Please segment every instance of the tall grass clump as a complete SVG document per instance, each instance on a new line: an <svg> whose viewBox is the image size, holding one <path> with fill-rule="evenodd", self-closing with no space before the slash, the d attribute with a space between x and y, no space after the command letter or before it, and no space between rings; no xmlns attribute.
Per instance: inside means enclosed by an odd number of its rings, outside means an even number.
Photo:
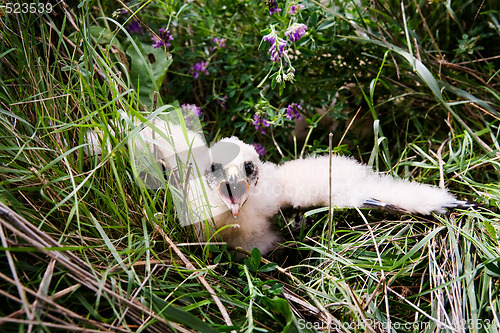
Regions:
<svg viewBox="0 0 500 333"><path fill-rule="evenodd" d="M275 331L396 332L446 331L495 332L500 328L500 232L499 147L500 72L500 8L496 1L291 1L94 1L33 2L32 7L9 1L0 6L0 262L0 331L183 331ZM328 230L328 208L300 211L283 210L273 221L285 240L283 248L264 259L257 250L238 255L221 243L200 243L189 228L180 226L172 195L167 189L151 190L137 185L127 142L130 136L128 119L145 119L152 114L181 109L195 111L208 142L234 135L258 147L262 159L277 162L328 152L328 135L333 134L334 153L351 155L382 172L448 188L460 198L477 203L476 207L425 217L357 209L333 211L333 229ZM88 153L97 141L102 152L98 157ZM94 143L89 140L89 133L97 133Z"/></svg>

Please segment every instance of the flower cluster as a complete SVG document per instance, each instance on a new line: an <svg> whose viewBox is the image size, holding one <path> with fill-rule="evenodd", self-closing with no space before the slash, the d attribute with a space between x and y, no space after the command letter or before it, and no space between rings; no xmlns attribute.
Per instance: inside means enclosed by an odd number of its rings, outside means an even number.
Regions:
<svg viewBox="0 0 500 333"><path fill-rule="evenodd" d="M270 55L270 59L276 63L279 63L280 66L277 72L271 76L274 83L283 83L283 81L293 81L295 77L295 68L291 65L291 60L288 55L288 42L293 43L299 41L307 32L308 28L305 24L299 23L292 23L286 30L283 38L280 37L276 29L276 25L270 25L270 32L261 39L270 43L270 47L268 51ZM293 1L288 12L289 15L294 15L301 9L305 7ZM267 1L267 3L270 8L277 8L276 2ZM282 84L280 90L284 87Z"/></svg>
<svg viewBox="0 0 500 333"><path fill-rule="evenodd" d="M295 15L297 12L298 11L304 8L304 6L300 4L292 4L289 9L288 14L291 15Z"/></svg>
<svg viewBox="0 0 500 333"><path fill-rule="evenodd" d="M300 120L302 117L300 114L300 110L301 112L302 108L299 104L295 103L291 103L291 104L287 106L286 113L286 115L285 115L288 119L292 120L295 118Z"/></svg>
<svg viewBox="0 0 500 333"><path fill-rule="evenodd" d="M194 114L195 116L200 117L203 112L201 111L200 107L195 105L196 104L182 104L181 106L181 110L184 112L190 112Z"/></svg>
<svg viewBox="0 0 500 333"><path fill-rule="evenodd" d="M168 47L172 45L168 41L173 40L173 36L170 33L170 31L163 28L159 28L158 38L155 34L153 37L153 47L155 48L159 48L164 46Z"/></svg>
<svg viewBox="0 0 500 333"><path fill-rule="evenodd" d="M213 51L219 48L225 48L226 46L226 40L225 38L221 38L215 37L211 40L217 45L213 47L212 50Z"/></svg>
<svg viewBox="0 0 500 333"><path fill-rule="evenodd" d="M272 15L273 15L282 11L282 9L278 8L278 5L276 0L267 0L266 2L269 10L269 14Z"/></svg>
<svg viewBox="0 0 500 333"><path fill-rule="evenodd" d="M258 143L255 143L255 142L251 144L254 148L259 156L263 156L266 152L266 150L264 146Z"/></svg>
<svg viewBox="0 0 500 333"><path fill-rule="evenodd" d="M193 76L194 79L197 79L199 77L200 73L203 73L205 75L209 75L209 73L207 69L209 63L206 61L200 61L202 62L195 63L192 67L190 71Z"/></svg>
<svg viewBox="0 0 500 333"><path fill-rule="evenodd" d="M286 30L285 35L292 42L294 42L300 40L300 38L304 36L308 28L305 24L300 23L294 23Z"/></svg>
<svg viewBox="0 0 500 333"><path fill-rule="evenodd" d="M261 134L265 134L265 129L270 126L269 122L265 119L263 118L259 115L255 114L254 116L254 120L252 121L252 125L254 125L256 130L260 130Z"/></svg>
<svg viewBox="0 0 500 333"><path fill-rule="evenodd" d="M283 39L277 36L274 30L272 32L265 36L263 38L264 41L268 41L271 45L268 52L272 55L270 59L275 62L279 62L282 58L287 52L288 51L284 50L287 45L287 42Z"/></svg>

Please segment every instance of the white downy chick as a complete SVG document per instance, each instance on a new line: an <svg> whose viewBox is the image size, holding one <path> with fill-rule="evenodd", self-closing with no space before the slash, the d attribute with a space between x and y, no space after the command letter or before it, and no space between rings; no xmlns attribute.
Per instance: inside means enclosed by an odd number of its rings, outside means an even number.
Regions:
<svg viewBox="0 0 500 333"><path fill-rule="evenodd" d="M185 132L177 125L169 125L161 120L154 120L155 131L146 126L134 142L142 141L158 161L163 161L171 170L178 169L180 165L193 167L188 187L181 184L174 190L187 189L188 193L177 198L186 201L181 206L191 212L181 224L194 224L200 240L223 240L232 248L239 246L247 250L257 247L264 254L276 247L279 237L271 228L270 219L283 207L305 208L329 205L330 193L329 181L330 177L329 156L311 157L290 161L280 165L261 161L253 146L244 143L236 137L225 138L208 148L200 135L190 131ZM428 215L433 212L444 213L447 208L467 206L467 202L458 200L446 190L433 186L393 178L389 175L377 173L353 159L340 156L332 156L332 206L337 208L360 207L386 208L394 210ZM90 144L90 153L99 154L94 134L88 135ZM165 136L157 135L158 130L165 133L168 126L170 135Z"/></svg>

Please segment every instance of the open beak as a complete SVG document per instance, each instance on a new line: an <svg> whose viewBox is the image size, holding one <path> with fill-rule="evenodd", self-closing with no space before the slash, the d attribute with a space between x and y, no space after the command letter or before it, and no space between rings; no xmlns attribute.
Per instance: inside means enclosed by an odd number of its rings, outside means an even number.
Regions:
<svg viewBox="0 0 500 333"><path fill-rule="evenodd" d="M230 165L226 170L226 179L220 182L218 188L219 195L222 200L231 211L232 214L235 219L238 217L241 207L248 197L249 189L249 185L247 181L239 178L239 174L238 169L235 165Z"/></svg>

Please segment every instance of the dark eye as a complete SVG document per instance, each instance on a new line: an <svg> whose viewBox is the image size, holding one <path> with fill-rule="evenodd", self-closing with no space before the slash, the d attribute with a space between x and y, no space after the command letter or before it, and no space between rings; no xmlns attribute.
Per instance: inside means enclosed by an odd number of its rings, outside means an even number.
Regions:
<svg viewBox="0 0 500 333"><path fill-rule="evenodd" d="M248 161L244 163L245 172L247 176L249 176L253 174L255 170L254 164L252 162Z"/></svg>

